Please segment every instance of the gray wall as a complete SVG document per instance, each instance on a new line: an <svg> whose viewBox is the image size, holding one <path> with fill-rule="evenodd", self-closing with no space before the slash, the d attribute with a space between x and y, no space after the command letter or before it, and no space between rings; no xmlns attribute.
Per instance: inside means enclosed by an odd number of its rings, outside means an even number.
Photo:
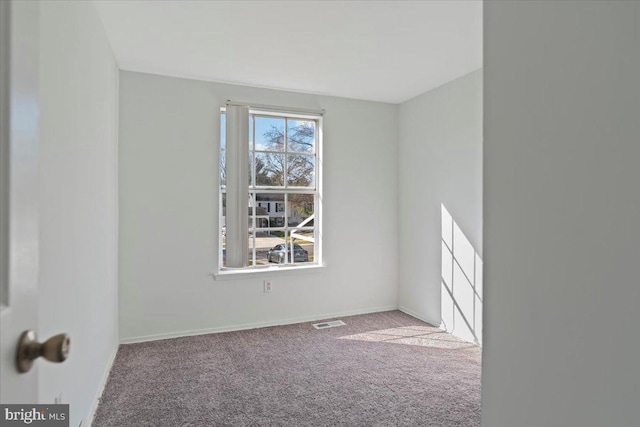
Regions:
<svg viewBox="0 0 640 427"><path fill-rule="evenodd" d="M118 70L93 2L47 2L40 3L40 92L41 96L40 219L40 268L39 287L40 299L38 337L44 339L64 331L71 336L71 349L69 359L60 365L39 361L39 402L52 404L57 396L62 395L62 402L70 404L71 416L70 425L76 426L94 409L118 344L117 295L117 168Z"/></svg>
<svg viewBox="0 0 640 427"><path fill-rule="evenodd" d="M398 227L399 251L399 304L402 309L435 325L439 325L444 317L447 329L468 339L474 339L460 314L464 313L480 342L482 336L480 311L482 294L481 271L482 243L482 70L476 71L399 105L399 164L398 199L399 221ZM465 267L465 273L473 283L467 283L463 275L450 276L452 265L442 265L448 260L442 244L442 205L447 210L461 231L459 248L467 249L453 265ZM454 306L447 299L443 281L451 288L451 279L458 284L455 296L458 304L456 319L450 319ZM476 286L475 316L472 284ZM470 257L469 264L462 260ZM474 275L474 261L477 265Z"/></svg>
<svg viewBox="0 0 640 427"><path fill-rule="evenodd" d="M395 194L397 186L397 109L395 105L277 91L128 72L120 72L120 188L120 334L125 342L315 319L337 314L397 308L397 211ZM327 268L312 272L285 272L273 278L273 293L263 293L262 276L215 282L210 275L218 264L217 214L219 111L227 99L304 108L324 108L324 145L323 256Z"/></svg>
<svg viewBox="0 0 640 427"><path fill-rule="evenodd" d="M637 426L640 385L640 325L638 264L640 249L640 2L492 2L484 6L485 142L484 146L485 328L483 366L483 425L488 427L535 426Z"/></svg>

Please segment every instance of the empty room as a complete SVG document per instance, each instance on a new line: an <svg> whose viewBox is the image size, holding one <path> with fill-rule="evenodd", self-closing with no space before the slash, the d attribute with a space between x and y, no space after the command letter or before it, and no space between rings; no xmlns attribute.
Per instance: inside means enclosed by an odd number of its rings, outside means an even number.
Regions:
<svg viewBox="0 0 640 427"><path fill-rule="evenodd" d="M640 51L640 3L627 1L515 2L493 1L1 1L0 6L2 152L0 246L0 421L1 425L134 426L559 426L635 426L640 395L637 272L640 207L640 119Z"/></svg>

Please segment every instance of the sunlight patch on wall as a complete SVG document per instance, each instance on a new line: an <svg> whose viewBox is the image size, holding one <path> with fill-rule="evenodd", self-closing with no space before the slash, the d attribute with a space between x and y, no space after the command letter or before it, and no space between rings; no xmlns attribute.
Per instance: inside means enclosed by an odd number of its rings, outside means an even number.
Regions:
<svg viewBox="0 0 640 427"><path fill-rule="evenodd" d="M483 302L482 285L482 260L463 232L444 205L441 206L441 308L443 327L449 332L461 338L481 344L482 340L482 306Z"/></svg>

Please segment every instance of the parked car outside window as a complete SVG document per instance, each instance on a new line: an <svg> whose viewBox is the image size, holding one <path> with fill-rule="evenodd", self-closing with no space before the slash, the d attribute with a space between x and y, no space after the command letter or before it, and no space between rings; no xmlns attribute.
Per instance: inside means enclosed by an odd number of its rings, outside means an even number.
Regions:
<svg viewBox="0 0 640 427"><path fill-rule="evenodd" d="M269 250L267 254L267 258L269 262L275 262L281 264L288 260L291 260L291 245L286 245L290 247L288 251L285 258L285 244L278 244ZM309 262L308 252L299 245L295 244L293 246L294 253L293 254L293 260L295 263L302 262Z"/></svg>

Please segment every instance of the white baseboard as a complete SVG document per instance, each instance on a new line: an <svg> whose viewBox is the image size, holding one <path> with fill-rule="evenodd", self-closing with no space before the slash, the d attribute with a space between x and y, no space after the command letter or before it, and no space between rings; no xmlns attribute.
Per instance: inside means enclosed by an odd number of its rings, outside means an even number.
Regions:
<svg viewBox="0 0 640 427"><path fill-rule="evenodd" d="M82 420L79 427L91 427L103 393L109 376L110 372L115 360L118 350L118 346L116 346L109 359L104 371L97 391L95 395L88 414L87 417Z"/></svg>
<svg viewBox="0 0 640 427"><path fill-rule="evenodd" d="M399 310L411 316L430 324L444 330L444 328L442 322L433 322L432 320L428 319L405 307L399 305L398 310Z"/></svg>
<svg viewBox="0 0 640 427"><path fill-rule="evenodd" d="M120 340L121 344L128 344L151 341L166 339L215 333L228 332L260 328L293 324L315 321L327 320L343 316L349 316L395 310L399 308L395 305L390 306L371 308L351 310L340 312L328 313L288 319L227 326L203 329L174 332L126 338Z"/></svg>

